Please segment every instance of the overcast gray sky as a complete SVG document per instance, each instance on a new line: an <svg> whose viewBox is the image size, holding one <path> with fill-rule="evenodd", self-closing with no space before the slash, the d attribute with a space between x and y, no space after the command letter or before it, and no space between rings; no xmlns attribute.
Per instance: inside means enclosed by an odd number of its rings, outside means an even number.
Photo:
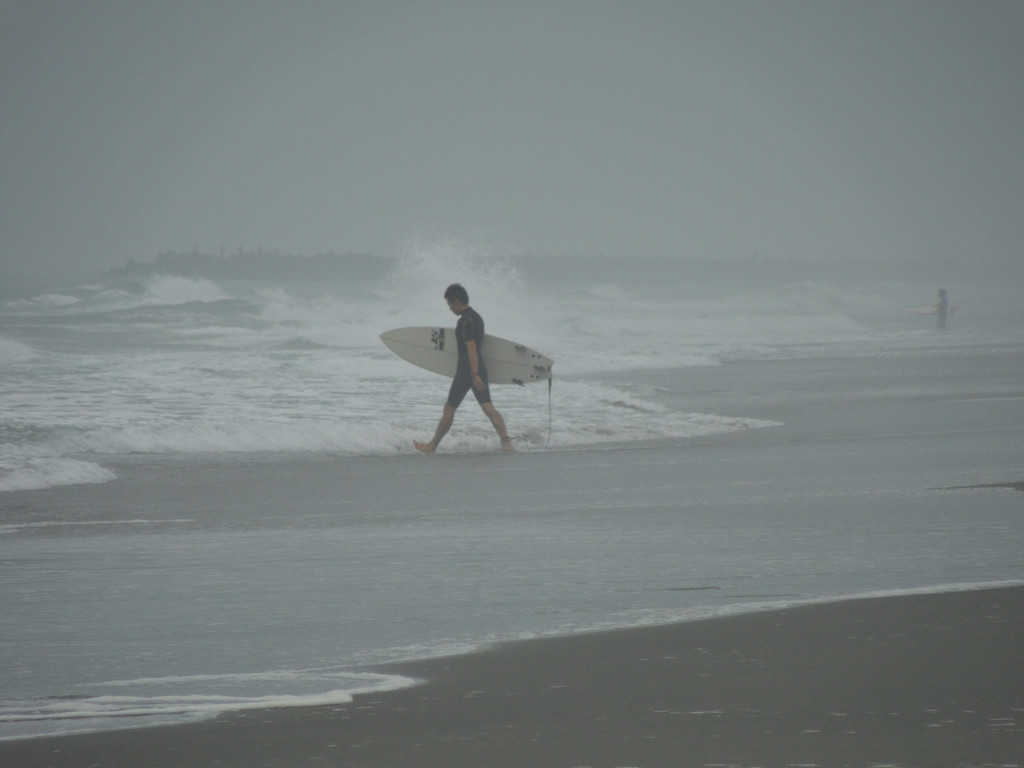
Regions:
<svg viewBox="0 0 1024 768"><path fill-rule="evenodd" d="M1024 4L1015 1L841 2L326 2L235 0L192 2L0 0L0 258L5 269L102 269L172 250L264 249L303 253L356 251L395 255L416 237L462 237L513 252L714 258L742 256L901 260L938 257L1020 262L1024 243Z"/></svg>

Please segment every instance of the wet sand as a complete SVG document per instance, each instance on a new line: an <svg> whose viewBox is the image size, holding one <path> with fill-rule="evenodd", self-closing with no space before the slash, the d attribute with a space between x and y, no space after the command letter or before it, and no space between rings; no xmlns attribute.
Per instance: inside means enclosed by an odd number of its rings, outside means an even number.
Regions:
<svg viewBox="0 0 1024 768"><path fill-rule="evenodd" d="M427 681L418 686L393 693L361 696L346 706L245 712L196 724L0 743L0 765L19 768L113 766L245 766L325 766L493 768L555 767L804 766L967 766L1024 765L1024 588L1012 588L857 600L650 628L514 643L471 655L399 665L390 669Z"/></svg>

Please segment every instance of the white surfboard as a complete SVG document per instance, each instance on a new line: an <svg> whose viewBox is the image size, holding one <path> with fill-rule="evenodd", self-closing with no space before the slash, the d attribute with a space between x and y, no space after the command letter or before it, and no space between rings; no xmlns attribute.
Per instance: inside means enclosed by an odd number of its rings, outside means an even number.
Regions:
<svg viewBox="0 0 1024 768"><path fill-rule="evenodd" d="M380 337L384 344L402 358L415 365L448 377L454 377L457 365L457 344L454 328L422 327L405 327L384 332ZM551 379L552 359L524 345L485 333L480 349L487 371L489 384L523 384Z"/></svg>

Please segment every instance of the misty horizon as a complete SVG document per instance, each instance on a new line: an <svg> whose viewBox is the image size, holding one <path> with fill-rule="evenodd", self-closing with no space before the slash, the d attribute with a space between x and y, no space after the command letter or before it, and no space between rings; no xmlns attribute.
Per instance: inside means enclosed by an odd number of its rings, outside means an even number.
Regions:
<svg viewBox="0 0 1024 768"><path fill-rule="evenodd" d="M853 5L693 3L480 6L457 2L394 5L223 3L205 8L94 3L87 5L0 2L0 98L5 124L0 140L0 268L6 276L82 278L166 251L271 250L300 253L356 252L398 257L420 239L480 242L489 252L705 260L816 260L874 265L971 261L994 272L1019 264L1024 233L1024 76L1024 11L1005 2Z"/></svg>

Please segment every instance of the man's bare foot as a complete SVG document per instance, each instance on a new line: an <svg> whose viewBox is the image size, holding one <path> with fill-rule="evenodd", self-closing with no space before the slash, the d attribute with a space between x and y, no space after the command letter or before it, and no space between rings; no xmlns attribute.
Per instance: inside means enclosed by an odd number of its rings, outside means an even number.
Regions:
<svg viewBox="0 0 1024 768"><path fill-rule="evenodd" d="M501 439L501 450L505 452L514 452L515 450L514 446L510 437L505 437Z"/></svg>
<svg viewBox="0 0 1024 768"><path fill-rule="evenodd" d="M427 454L432 454L436 448L429 443L424 443L417 441L413 441L414 447L421 452Z"/></svg>

